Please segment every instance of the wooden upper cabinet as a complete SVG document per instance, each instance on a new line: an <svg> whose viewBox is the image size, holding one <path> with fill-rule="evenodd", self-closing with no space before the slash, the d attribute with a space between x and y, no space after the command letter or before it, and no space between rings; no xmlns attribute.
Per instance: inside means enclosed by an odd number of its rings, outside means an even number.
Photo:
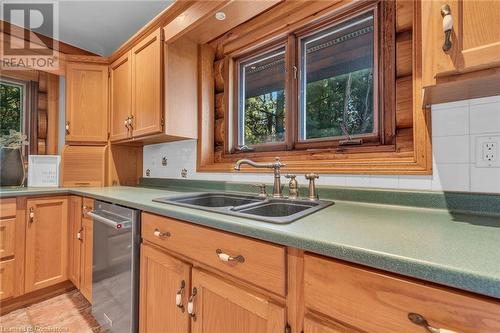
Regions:
<svg viewBox="0 0 500 333"><path fill-rule="evenodd" d="M193 288L190 294L194 295L194 288L196 292L193 298L194 314L197 319L191 321L192 333L234 332L243 333L281 333L285 331L285 307L274 303L269 299L256 293L250 291L213 275L197 269L193 269L192 278L192 284Z"/></svg>
<svg viewBox="0 0 500 333"><path fill-rule="evenodd" d="M130 134L128 122L132 114L131 105L131 80L132 70L131 51L129 51L110 65L110 103L111 107L110 124L110 141L117 141L129 138Z"/></svg>
<svg viewBox="0 0 500 333"><path fill-rule="evenodd" d="M162 80L163 76L162 67L162 43L161 36L162 30L159 28L154 32L133 47L131 52L132 66L132 129L134 137L138 137L160 133L163 129L162 119L163 111L163 101Z"/></svg>
<svg viewBox="0 0 500 333"><path fill-rule="evenodd" d="M29 292L44 288L55 284L67 280L68 230L68 205L66 197L54 197L50 198L27 199L26 224L25 288L25 292Z"/></svg>
<svg viewBox="0 0 500 333"><path fill-rule="evenodd" d="M190 288L190 276L191 266L160 251L146 245L142 245L141 250L140 295L140 300L139 304L140 312L140 332L147 333L167 332L170 333L185 333L189 332L189 318L186 309ZM176 294L180 291L181 295L181 303L182 307L178 307L176 303Z"/></svg>
<svg viewBox="0 0 500 333"><path fill-rule="evenodd" d="M420 1L421 10L423 87L430 87L438 85L450 86L449 90L442 90L435 93L431 102L440 102L468 98L481 97L481 92L484 96L497 93L500 89L495 90L491 88L494 73L497 77L496 85L498 83L498 73L483 72L473 76L474 72L500 66L500 21L497 16L500 11L500 2L495 0L476 1L470 0L433 0L433 1ZM443 18L440 11L441 7L446 4L450 6L453 25L451 36L451 48L447 51L443 50L445 35L443 31ZM462 81L462 84L453 84L457 81ZM478 86L478 82L482 82L482 86Z"/></svg>
<svg viewBox="0 0 500 333"><path fill-rule="evenodd" d="M108 136L108 66L95 64L68 63L66 69L66 142L106 143Z"/></svg>

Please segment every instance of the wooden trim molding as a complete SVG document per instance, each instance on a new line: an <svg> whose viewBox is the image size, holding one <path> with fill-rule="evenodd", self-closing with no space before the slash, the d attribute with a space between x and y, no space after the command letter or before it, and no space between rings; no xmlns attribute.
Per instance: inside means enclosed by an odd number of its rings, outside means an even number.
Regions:
<svg viewBox="0 0 500 333"><path fill-rule="evenodd" d="M405 6L396 6L396 1L383 2L380 19L391 33L381 36L382 45L391 44L388 48L381 49L381 62L387 66L382 77L381 86L386 86L383 108L395 110L384 114L380 129L385 142L368 144L361 147L341 147L333 145L327 148L314 148L299 150L281 150L235 154L228 154L228 138L231 134L230 117L234 107L234 88L230 74L234 76L231 61L227 61L228 57L240 56L249 50L255 50L283 38L291 32L307 24L317 24L335 15L343 15L359 7L359 3L347 0L343 1L301 3L298 8L296 2L283 2L254 18L232 29L217 39L201 47L200 68L200 78L199 131L197 171L204 172L234 172L234 163L241 158L250 158L256 161L270 161L276 156L280 156L286 165L283 172L301 172L375 174L419 174L424 175L432 173L432 162L430 132L430 110L422 107L422 75L420 17L420 0L412 2L412 12ZM407 18L405 22L397 21L398 26L404 24L405 29L398 31L396 27L396 19L400 10L412 13L411 19ZM243 168L241 172L270 172L251 168ZM396 68L405 68L404 76L396 77ZM408 41L395 47L397 39ZM217 66L210 68L209 63L211 58ZM225 142L220 142L224 131L226 137ZM212 93L204 92L208 87L212 87ZM219 78L217 73L224 73L225 77Z"/></svg>

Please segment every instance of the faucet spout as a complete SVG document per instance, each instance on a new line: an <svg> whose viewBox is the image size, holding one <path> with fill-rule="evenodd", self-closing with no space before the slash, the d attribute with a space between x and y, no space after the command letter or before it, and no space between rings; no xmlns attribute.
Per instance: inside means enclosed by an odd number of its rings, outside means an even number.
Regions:
<svg viewBox="0 0 500 333"><path fill-rule="evenodd" d="M283 197L281 183L281 174L280 169L286 165L279 160L277 156L274 162L265 163L261 163L255 162L249 159L241 159L236 162L234 168L236 171L240 171L242 165L246 164L251 166L255 168L268 168L274 170L274 178L273 197L279 198Z"/></svg>

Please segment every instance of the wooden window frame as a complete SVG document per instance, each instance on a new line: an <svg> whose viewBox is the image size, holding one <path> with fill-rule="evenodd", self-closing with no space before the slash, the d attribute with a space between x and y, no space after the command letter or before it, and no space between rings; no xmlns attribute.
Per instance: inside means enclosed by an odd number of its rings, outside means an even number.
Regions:
<svg viewBox="0 0 500 333"><path fill-rule="evenodd" d="M200 47L200 99L197 153L197 172L234 172L234 163L240 158L249 158L259 162L268 162L278 155L287 164L283 171L300 173L313 171L330 174L384 174L427 175L432 174L432 153L430 135L430 109L422 104L422 55L421 10L419 1L413 3L410 32L412 36L411 74L401 79L396 76L396 38L401 32L396 25L396 1L370 0L361 2L350 0L341 0L337 2L305 2L299 11L294 3L285 2L227 32L218 38ZM371 5L377 5L380 26L385 32L379 34L381 47L378 63L384 69L379 81L379 95L386 96L379 107L393 112L384 112L379 123L380 139L373 142L366 141L362 146L339 146L334 144L327 147L250 152L230 153L234 141L232 131L234 96L234 59L282 39L290 40L291 33L296 33L305 27L315 27L345 17L352 17L352 13L366 9ZM400 112L412 112L412 127L396 128L396 116ZM223 59L223 91L214 89L214 78L221 80L215 73L214 64L216 60L219 65ZM225 132L226 142L214 141L216 124L218 135ZM219 101L223 100L221 120L220 107L215 115L215 92ZM269 172L263 169L243 168L241 172ZM409 80L410 84L402 84Z"/></svg>
<svg viewBox="0 0 500 333"><path fill-rule="evenodd" d="M379 52L379 45L383 39L379 34L381 21L378 3L370 3L358 9L330 18L318 23L309 23L290 32L286 37L267 43L261 47L241 51L235 56L229 56L229 60L233 65L233 103L231 111L231 119L229 123L232 128L227 128L228 135L226 139L229 144L227 154L247 155L251 152L253 157L258 152L265 152L272 151L277 152L316 149L324 149L339 148L341 141L347 139L346 135L333 137L302 140L300 135L301 113L301 72L302 67L301 58L301 40L315 34L370 12L373 12L374 28L373 90L374 100L374 131L370 133L354 135L350 137L363 139L363 143L355 147L363 147L375 145L382 145L384 141L381 137L382 133L396 130L383 128L384 111L392 114L395 110L387 110L382 107L384 97L380 96L383 91L378 89L383 83L383 67L380 61L384 58ZM245 145L251 149L243 151L239 149L240 120L240 106L241 64L283 47L285 48L285 108L286 112L285 121L285 140L281 143L266 143L254 145ZM296 78L294 70L298 70Z"/></svg>

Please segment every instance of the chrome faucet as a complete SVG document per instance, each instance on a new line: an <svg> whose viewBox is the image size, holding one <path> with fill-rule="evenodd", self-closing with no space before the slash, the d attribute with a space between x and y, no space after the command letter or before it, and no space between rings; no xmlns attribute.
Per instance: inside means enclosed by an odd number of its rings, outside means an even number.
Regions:
<svg viewBox="0 0 500 333"><path fill-rule="evenodd" d="M273 169L274 171L273 197L278 198L282 198L283 196L281 182L281 176L280 169L285 166L277 156L274 162L264 163L260 163L247 159L241 159L237 161L234 168L236 171L240 171L241 165L246 164L256 168L266 168Z"/></svg>

